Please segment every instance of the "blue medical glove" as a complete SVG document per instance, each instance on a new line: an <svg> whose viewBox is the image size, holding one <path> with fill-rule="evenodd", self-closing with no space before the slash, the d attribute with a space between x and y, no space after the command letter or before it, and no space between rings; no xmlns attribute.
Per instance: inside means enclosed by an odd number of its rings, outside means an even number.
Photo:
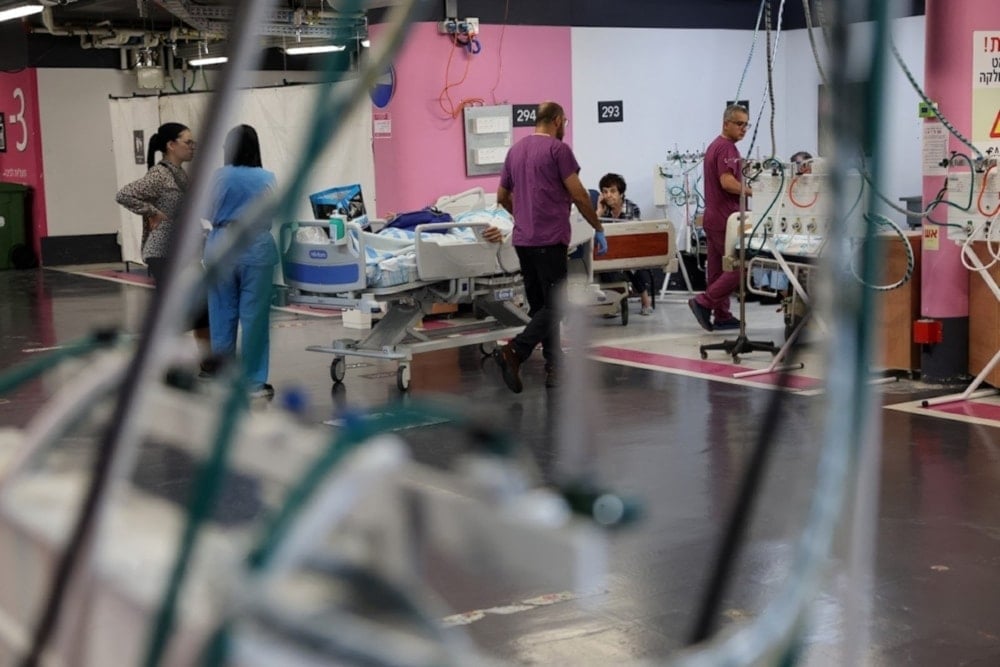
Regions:
<svg viewBox="0 0 1000 667"><path fill-rule="evenodd" d="M608 250L608 246L606 238L604 233L600 231L596 231L594 236L594 240L596 245L597 251L598 256L605 254Z"/></svg>

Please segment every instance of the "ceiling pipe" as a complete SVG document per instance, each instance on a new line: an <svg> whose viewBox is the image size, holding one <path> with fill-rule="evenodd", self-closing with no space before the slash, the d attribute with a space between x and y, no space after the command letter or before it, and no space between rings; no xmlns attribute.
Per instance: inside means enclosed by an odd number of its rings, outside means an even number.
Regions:
<svg viewBox="0 0 1000 667"><path fill-rule="evenodd" d="M186 28L172 28L168 32L133 29L98 27L56 26L50 6L46 7L41 14L42 28L32 28L36 32L41 32L56 36L80 37L82 48L154 48L170 42L193 41L203 40L205 36L197 31ZM134 39L141 39L143 44L130 44Z"/></svg>

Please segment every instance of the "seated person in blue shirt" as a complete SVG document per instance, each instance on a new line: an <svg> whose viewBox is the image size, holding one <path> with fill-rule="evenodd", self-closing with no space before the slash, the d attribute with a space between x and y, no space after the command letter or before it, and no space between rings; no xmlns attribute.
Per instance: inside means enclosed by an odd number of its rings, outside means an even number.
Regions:
<svg viewBox="0 0 1000 667"><path fill-rule="evenodd" d="M625 197L626 185L623 176L613 173L607 173L599 181L600 194L596 209L598 217L605 221L628 220L637 220L641 217L639 207L633 202ZM617 272L607 272L599 275L600 282L619 282L628 279L641 301L641 315L647 316L653 313L651 294L653 287L653 272L647 268L633 271Z"/></svg>

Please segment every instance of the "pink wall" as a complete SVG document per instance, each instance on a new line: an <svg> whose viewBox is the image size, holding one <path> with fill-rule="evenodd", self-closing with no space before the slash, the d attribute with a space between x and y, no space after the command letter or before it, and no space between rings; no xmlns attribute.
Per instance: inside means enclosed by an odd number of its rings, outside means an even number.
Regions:
<svg viewBox="0 0 1000 667"><path fill-rule="evenodd" d="M927 0L926 7L925 88L929 98L938 102L941 111L965 137L972 137L973 32L984 30L1000 30L1000 3L996 0ZM969 315L968 294L969 273L961 265L959 245L942 237L939 250L923 250L922 257L921 311L923 316L934 318L964 317ZM942 184L939 177L924 177L923 198L925 203L932 201ZM970 150L951 136L950 149L968 154ZM943 227L940 232L943 236L951 232ZM942 217L945 209L939 208Z"/></svg>
<svg viewBox="0 0 1000 667"><path fill-rule="evenodd" d="M452 46L448 37L438 34L435 23L419 23L412 26L407 42L395 62L397 84L394 97L386 109L372 109L377 113L388 112L391 119L391 138L375 138L374 151L378 215L417 209L432 203L439 195L456 193L477 186L495 192L499 179L497 175L470 177L465 176L465 155L462 114L452 120L440 107L438 98L445 84L445 71ZM503 31L502 70L497 84L501 26L483 25L479 37L483 51L470 57L464 49L456 49L452 57L450 82L459 82L469 63L468 75L462 84L449 89L454 104L465 98L481 98L487 104L525 104L553 100L571 110L571 58L570 29L561 27L509 26ZM514 133L514 141L532 132L532 128L517 128ZM378 41L382 26L372 26L373 41ZM572 127L570 123L565 141L572 143Z"/></svg>
<svg viewBox="0 0 1000 667"><path fill-rule="evenodd" d="M28 233L32 240L36 256L40 257L40 239L48 234L45 206L44 177L38 103L36 69L26 69L13 73L0 72L0 111L4 116L6 151L0 153L0 181L31 186L30 198L31 206L30 214L31 228Z"/></svg>

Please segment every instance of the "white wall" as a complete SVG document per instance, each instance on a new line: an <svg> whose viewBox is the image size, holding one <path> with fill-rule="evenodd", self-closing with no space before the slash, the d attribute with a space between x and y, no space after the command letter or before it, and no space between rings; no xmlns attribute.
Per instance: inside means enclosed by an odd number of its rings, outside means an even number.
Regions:
<svg viewBox="0 0 1000 667"><path fill-rule="evenodd" d="M109 96L120 97L138 93L148 95L155 91L138 91L134 72L108 69L75 69L41 68L37 70L38 77L40 122L42 131L43 159L48 235L57 236L118 233L120 224L120 211L115 199L117 189L111 122L108 103ZM254 85L280 85L285 77L303 81L317 78L313 73L260 72L255 74ZM366 192L374 193L374 177L366 172ZM199 74L194 89L205 90L205 79ZM181 86L179 70L175 77L176 85ZM217 74L209 73L209 83L213 82ZM169 82L165 93L171 90Z"/></svg>
<svg viewBox="0 0 1000 667"><path fill-rule="evenodd" d="M735 96L753 38L753 31L621 29L615 28L577 28L572 31L573 69L573 147L582 167L581 177L587 187L595 187L602 173L613 171L622 174L628 183L628 196L639 205L645 218L657 214L653 204L653 168L663 163L668 151L702 149L720 133L723 103ZM784 160L799 149L818 154L817 126L819 77L805 30L782 32L774 68L776 156ZM920 152L920 122L916 114L918 99L896 63L890 61L884 106L883 193L892 201L921 193ZM756 143L750 153L752 129L738 146L743 154L766 158L772 154L768 104L763 117L759 116L766 86L764 35L760 34L740 96L751 103L751 120L759 125ZM895 20L894 34L897 47L918 81L924 80L924 16ZM597 100L624 100L624 123L597 123ZM869 23L854 26L854 35L865 35L872 29ZM679 210L667 210L670 217L680 220ZM890 217L902 222L903 215L890 212ZM823 57L821 33L815 35Z"/></svg>
<svg viewBox="0 0 1000 667"><path fill-rule="evenodd" d="M920 195L922 191L921 158L921 122L917 115L918 96L891 55L887 67L887 85L882 107L883 139L880 155L882 159L882 194L899 206L898 197ZM790 32L785 56L788 98L778 100L787 108L794 108L795 112L789 114L786 131L789 149L784 152L786 159L793 150L804 149L816 154L817 146L818 88L821 82L810 48L806 30ZM893 37L900 54L918 82L923 83L924 74L925 17L918 16L898 19L893 22ZM851 40L870 37L872 24L859 24L852 27ZM904 215L886 210L885 214L902 224ZM825 55L819 31L815 35L821 57Z"/></svg>
<svg viewBox="0 0 1000 667"><path fill-rule="evenodd" d="M611 28L577 28L572 31L573 69L573 147L582 167L581 178L587 186L596 188L599 177L610 170L622 174L628 183L627 196L638 204L647 218L658 214L653 204L653 171L671 151L703 150L721 131L724 104L740 91L740 98L750 101L751 121L757 124L766 89L766 74L763 33L759 35L751 65L740 90L740 80L753 40L753 31L625 29ZM784 62L779 56L775 67L775 97L778 103L776 135L778 155L788 152L782 104L787 98ZM598 100L624 100L624 123L597 123ZM767 110L751 155L769 156L772 150ZM745 155L750 149L752 129L739 147ZM786 33L779 44L779 55L788 47Z"/></svg>
<svg viewBox="0 0 1000 667"><path fill-rule="evenodd" d="M133 73L106 69L43 69L37 69L48 234L54 236L113 233L118 231L119 212L114 197L117 189L108 101L108 95L127 95L132 93L135 78Z"/></svg>

